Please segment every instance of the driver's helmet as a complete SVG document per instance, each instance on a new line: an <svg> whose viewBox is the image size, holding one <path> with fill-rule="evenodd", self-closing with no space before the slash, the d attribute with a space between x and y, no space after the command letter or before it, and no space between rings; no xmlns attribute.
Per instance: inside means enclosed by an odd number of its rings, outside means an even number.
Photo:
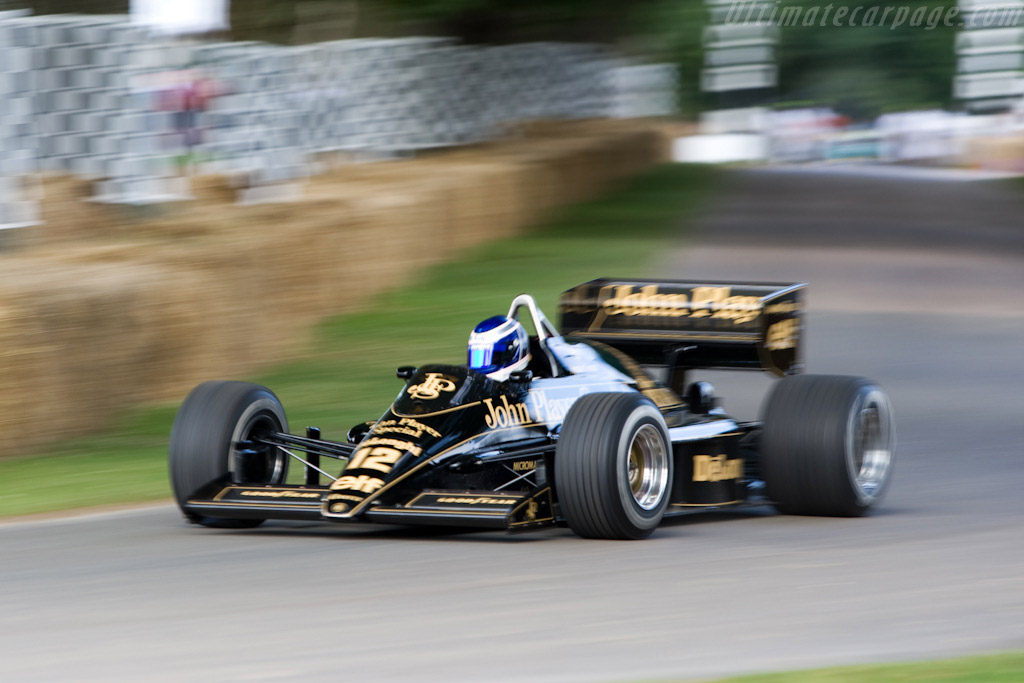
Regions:
<svg viewBox="0 0 1024 683"><path fill-rule="evenodd" d="M494 316L483 321L475 327L469 338L468 347L468 367L485 374L492 379L500 381L507 380L511 372L526 368L530 360L529 343L526 331L518 321L504 316Z"/></svg>

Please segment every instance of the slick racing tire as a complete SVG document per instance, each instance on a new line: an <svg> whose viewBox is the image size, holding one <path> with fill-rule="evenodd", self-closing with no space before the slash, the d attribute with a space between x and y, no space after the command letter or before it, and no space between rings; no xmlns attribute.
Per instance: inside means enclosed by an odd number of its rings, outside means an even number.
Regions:
<svg viewBox="0 0 1024 683"><path fill-rule="evenodd" d="M791 514L853 517L862 515L882 499L891 478L895 453L895 429L890 401L882 389L867 379L843 376L805 375L785 378L776 383L765 402L761 440L762 470L768 495L778 510Z"/></svg>
<svg viewBox="0 0 1024 683"><path fill-rule="evenodd" d="M178 504L189 521L207 526L227 528L246 528L258 526L264 519L226 519L203 517L191 511L188 501L196 496L211 495L219 487L231 482L235 463L236 443L267 432L287 432L288 426L284 411L278 398L267 388L249 383L229 381L211 381L199 385L192 390L179 409L172 427L169 446L169 472L173 491ZM247 485L281 485L287 478L288 455L279 449L268 448L246 459L244 471L237 473L233 479Z"/></svg>
<svg viewBox="0 0 1024 683"><path fill-rule="evenodd" d="M572 530L580 537L606 539L641 539L651 534L660 522L669 502L673 479L673 456L665 421L656 406L646 398L636 393L597 393L582 396L571 408L565 418L556 448L554 482L562 515Z"/></svg>

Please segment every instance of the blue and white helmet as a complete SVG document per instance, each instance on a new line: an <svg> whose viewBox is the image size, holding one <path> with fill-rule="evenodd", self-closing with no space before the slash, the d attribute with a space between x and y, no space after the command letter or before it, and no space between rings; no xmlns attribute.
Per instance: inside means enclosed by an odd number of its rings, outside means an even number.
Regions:
<svg viewBox="0 0 1024 683"><path fill-rule="evenodd" d="M505 382L513 371L525 369L530 361L529 342L526 331L518 321L504 316L494 316L482 322L475 327L469 338L468 349L468 367L485 374L492 379Z"/></svg>

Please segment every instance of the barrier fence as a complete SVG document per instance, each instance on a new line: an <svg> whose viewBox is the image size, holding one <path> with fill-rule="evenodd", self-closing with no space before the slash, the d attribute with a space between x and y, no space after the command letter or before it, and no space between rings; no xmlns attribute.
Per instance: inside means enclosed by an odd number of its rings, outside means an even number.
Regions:
<svg viewBox="0 0 1024 683"><path fill-rule="evenodd" d="M630 65L598 45L539 43L491 47L465 46L444 38L359 39L291 46L249 42L201 42L160 38L121 15L34 15L0 14L0 225L9 227L36 221L35 205L22 179L40 171L64 172L95 180L96 201L146 203L188 197L187 172L224 173L239 176L244 185L261 186L300 178L316 170L315 160L329 152L347 152L376 158L481 141L500 136L515 122L532 119L570 119L669 115L675 110L676 73L670 65Z"/></svg>

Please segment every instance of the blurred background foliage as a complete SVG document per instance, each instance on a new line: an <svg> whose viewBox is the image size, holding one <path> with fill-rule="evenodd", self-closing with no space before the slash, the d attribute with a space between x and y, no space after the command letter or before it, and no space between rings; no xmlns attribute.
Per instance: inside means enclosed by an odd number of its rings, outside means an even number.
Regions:
<svg viewBox="0 0 1024 683"><path fill-rule="evenodd" d="M490 0L236 0L231 3L231 39L297 43L366 36L451 35L469 43L497 44L538 40L586 41L612 44L623 54L654 62L671 62L679 65L681 81L680 107L683 114L693 115L705 106L727 105L699 93L702 31L709 14L701 0ZM823 27L819 19L811 26L783 27L779 49L780 85L767 96L775 106L802 105L831 106L857 120L889 111L950 106L955 62L953 44L957 28L940 24L931 29L921 26L833 26L831 20ZM115 13L128 11L129 0L0 0L0 9L27 7L38 13L75 12ZM831 6L860 7L906 7L911 10L955 7L957 0L844 0ZM780 0L777 6L823 7L828 5L820 0Z"/></svg>
<svg viewBox="0 0 1024 683"><path fill-rule="evenodd" d="M788 27L781 30L779 102L797 101L829 105L857 119L889 111L950 106L952 99L951 85L956 69L954 46L956 28L939 24L933 29L904 25L896 28L882 27L828 26ZM841 4L852 9L861 5L865 10L871 7L907 6L912 12L925 7L929 15L936 7L944 11L956 6L956 0L862 1L851 0ZM812 0L786 0L786 5L820 6L824 3Z"/></svg>

